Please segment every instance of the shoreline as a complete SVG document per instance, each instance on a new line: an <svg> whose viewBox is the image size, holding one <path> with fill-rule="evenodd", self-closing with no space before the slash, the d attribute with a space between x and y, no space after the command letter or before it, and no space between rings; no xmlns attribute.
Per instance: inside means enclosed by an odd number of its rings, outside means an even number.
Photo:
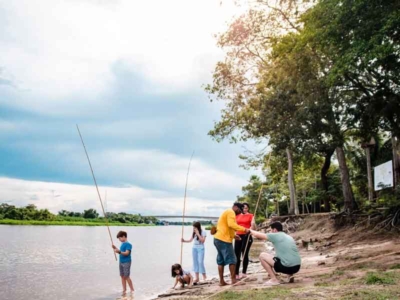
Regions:
<svg viewBox="0 0 400 300"><path fill-rule="evenodd" d="M263 283L270 278L257 260L253 259L261 252L268 252L273 254L273 245L269 242L254 241L250 254L253 263L249 265L248 276L241 280L242 284L219 287L218 279L214 278L195 287L173 290L168 290L158 296L155 300L172 300L183 299L190 300L201 299L224 300L236 300L261 299L265 300L286 299L310 299L310 295L322 295L326 299L347 299L351 300L372 299L400 299L400 293L398 289L400 282L400 266L399 262L400 254L400 236L388 232L384 234L368 231L358 231L356 235L353 227L336 228L335 221L326 216L305 216L304 218L298 217L290 222L284 222L287 226L290 234L295 240L302 258L301 269L295 276L294 283L288 283L286 276L277 275L282 284L275 286L268 286Z"/></svg>
<svg viewBox="0 0 400 300"><path fill-rule="evenodd" d="M16 220L4 219L0 221L0 225L31 226L29 225L36 226L107 226L107 223L103 222L84 222L80 221L76 222L66 221L50 221L28 220ZM154 227L158 225L153 224L126 223L108 223L108 226L115 226L146 227Z"/></svg>

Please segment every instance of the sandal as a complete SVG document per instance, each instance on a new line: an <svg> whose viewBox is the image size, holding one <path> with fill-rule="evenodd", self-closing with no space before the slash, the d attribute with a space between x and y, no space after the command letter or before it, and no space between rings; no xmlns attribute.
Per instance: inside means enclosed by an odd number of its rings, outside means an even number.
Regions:
<svg viewBox="0 0 400 300"><path fill-rule="evenodd" d="M265 282L265 285L269 286L273 286L280 285L280 282L273 281L271 280L267 280L269 281Z"/></svg>

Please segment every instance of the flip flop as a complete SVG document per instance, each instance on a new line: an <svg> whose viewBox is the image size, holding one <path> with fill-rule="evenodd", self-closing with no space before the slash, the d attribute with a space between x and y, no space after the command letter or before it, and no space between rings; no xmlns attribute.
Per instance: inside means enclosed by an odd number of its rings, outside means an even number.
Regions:
<svg viewBox="0 0 400 300"><path fill-rule="evenodd" d="M270 280L264 283L266 284L264 285L269 286L275 286L280 285L280 282L275 282Z"/></svg>

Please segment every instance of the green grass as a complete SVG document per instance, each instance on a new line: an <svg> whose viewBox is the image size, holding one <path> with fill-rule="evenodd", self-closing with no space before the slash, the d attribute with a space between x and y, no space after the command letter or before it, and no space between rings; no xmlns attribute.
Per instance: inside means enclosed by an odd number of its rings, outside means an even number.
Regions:
<svg viewBox="0 0 400 300"><path fill-rule="evenodd" d="M383 273L373 272L368 272L366 276L365 277L365 283L369 285L376 284L395 284L395 278L394 274L387 272Z"/></svg>
<svg viewBox="0 0 400 300"><path fill-rule="evenodd" d="M400 264L395 264L391 266L390 265L390 269L393 269L391 270L396 269L400 269Z"/></svg>
<svg viewBox="0 0 400 300"><path fill-rule="evenodd" d="M341 299L348 300L390 300L399 299L400 294L393 290L373 290L367 289L369 290L363 290L351 292L342 297Z"/></svg>
<svg viewBox="0 0 400 300"><path fill-rule="evenodd" d="M277 288L271 288L259 290L253 290L237 292L233 292L231 291L222 293L212 298L214 300L250 300L248 299L255 300L265 300L280 299L283 297L288 297L292 295L292 290L288 289L276 287Z"/></svg>
<svg viewBox="0 0 400 300"><path fill-rule="evenodd" d="M103 221L104 222L95 221L97 222L89 221L49 221L27 220L18 220L2 219L1 221L0 219L0 224L7 225L46 225L69 226L104 226L107 224ZM112 222L114 223L109 223L110 226L153 226L155 225L148 224L130 223L126 223Z"/></svg>
<svg viewBox="0 0 400 300"><path fill-rule="evenodd" d="M345 274L346 273L342 270L336 270L332 272L332 276L333 275L341 276Z"/></svg>
<svg viewBox="0 0 400 300"><path fill-rule="evenodd" d="M314 286L319 287L325 287L333 285L333 284L328 283L330 282L321 281L320 282L316 282L314 285Z"/></svg>

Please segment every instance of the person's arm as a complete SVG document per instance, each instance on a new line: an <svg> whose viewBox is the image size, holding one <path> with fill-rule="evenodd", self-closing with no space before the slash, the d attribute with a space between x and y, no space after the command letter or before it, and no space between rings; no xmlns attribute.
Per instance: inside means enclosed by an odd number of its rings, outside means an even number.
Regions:
<svg viewBox="0 0 400 300"><path fill-rule="evenodd" d="M187 243L189 243L193 241L193 236L188 240L186 240L182 238L181 241Z"/></svg>
<svg viewBox="0 0 400 300"><path fill-rule="evenodd" d="M124 256L129 256L131 252L132 248L130 244L128 244L124 245L125 248L123 250L123 251L116 249L115 249L116 251L115 252L120 254Z"/></svg>
<svg viewBox="0 0 400 300"><path fill-rule="evenodd" d="M252 236L257 238L260 239L264 240L268 240L267 235L264 233L253 230L250 230L250 232Z"/></svg>
<svg viewBox="0 0 400 300"><path fill-rule="evenodd" d="M132 250L127 250L123 252L120 251L120 254L124 256L129 256L129 255L131 251Z"/></svg>
<svg viewBox="0 0 400 300"><path fill-rule="evenodd" d="M205 236L201 235L198 231L197 229L195 232L196 236L197 234L198 240L202 243L204 243L206 238Z"/></svg>
<svg viewBox="0 0 400 300"><path fill-rule="evenodd" d="M251 226L250 229L254 230L258 229L257 228L255 221L255 217L254 214L251 222Z"/></svg>
<svg viewBox="0 0 400 300"><path fill-rule="evenodd" d="M236 231L242 231L247 233L250 230L238 225L236 221L236 217L234 212L232 210L232 213L229 213L227 217L227 219L228 227L235 230Z"/></svg>
<svg viewBox="0 0 400 300"><path fill-rule="evenodd" d="M178 277L176 275L175 279L176 277L175 283L172 289L176 289L175 288L179 281Z"/></svg>

